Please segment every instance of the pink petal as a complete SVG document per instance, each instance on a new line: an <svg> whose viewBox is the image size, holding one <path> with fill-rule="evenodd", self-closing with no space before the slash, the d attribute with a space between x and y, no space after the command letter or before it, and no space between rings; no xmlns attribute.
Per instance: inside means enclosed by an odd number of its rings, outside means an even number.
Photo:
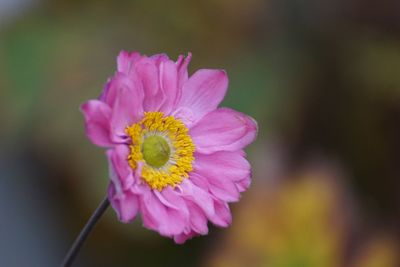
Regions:
<svg viewBox="0 0 400 267"><path fill-rule="evenodd" d="M202 209L195 204L190 202L188 202L188 206L190 211L190 225L193 230L197 233L204 235L208 233L207 219Z"/></svg>
<svg viewBox="0 0 400 267"><path fill-rule="evenodd" d="M108 147L114 145L110 139L110 125L111 111L110 107L106 104L98 100L90 100L81 105L81 111L83 112L85 119L85 124L86 134L91 142L99 146Z"/></svg>
<svg viewBox="0 0 400 267"><path fill-rule="evenodd" d="M212 194L213 195L217 198L223 201L228 202L234 202L238 201L240 197L240 193L234 182L224 178L220 179L209 179L209 183L210 185L209 189Z"/></svg>
<svg viewBox="0 0 400 267"><path fill-rule="evenodd" d="M195 155L194 169L190 176L195 184L203 183L203 186L207 187L210 193L218 199L228 202L234 202L239 200L240 196L240 191L237 183L250 176L250 166L249 164L240 151L233 152L221 151L209 155L199 154Z"/></svg>
<svg viewBox="0 0 400 267"><path fill-rule="evenodd" d="M161 62L159 66L160 84L161 89L166 97L164 102L161 107L160 110L164 112L164 114L169 115L174 107L175 107L176 103L180 96L181 92L180 88L178 88L177 79L178 79L177 68L174 62L170 60Z"/></svg>
<svg viewBox="0 0 400 267"><path fill-rule="evenodd" d="M168 61L169 59L168 55L164 54L166 53L162 53L160 54L156 54L149 57L155 61L157 65L161 64L161 62Z"/></svg>
<svg viewBox="0 0 400 267"><path fill-rule="evenodd" d="M184 244L187 240L192 238L197 235L199 235L196 232L192 231L188 233L184 233L177 235L175 235L174 238L175 243L180 244Z"/></svg>
<svg viewBox="0 0 400 267"><path fill-rule="evenodd" d="M137 52L132 52L130 53L125 51L121 51L117 58L118 71L120 74L115 75L118 76L124 74L128 76L132 76L133 81L136 75L133 71L134 70L133 65L134 67L135 62L141 58L140 54ZM107 83L100 97L100 100L106 103L111 107L113 107L118 93L118 86L115 85L114 77L107 81Z"/></svg>
<svg viewBox="0 0 400 267"><path fill-rule="evenodd" d="M190 175L191 180L195 186L198 186L209 192L209 197L214 197L221 200L228 202L234 202L238 201L240 197L240 193L238 188L236 182L228 180L224 177L219 178L221 179L207 178L200 175L194 171ZM206 212L207 216L214 213ZM201 207L203 206L199 204Z"/></svg>
<svg viewBox="0 0 400 267"><path fill-rule="evenodd" d="M130 152L128 145L117 145L112 149L108 150L106 154L107 154L108 160L110 164L110 176L111 180L115 185L117 193L127 190L132 186L134 182L134 178L132 169L129 165L127 159Z"/></svg>
<svg viewBox="0 0 400 267"><path fill-rule="evenodd" d="M157 231L158 227L158 222L148 210L148 206L150 205L151 190L149 189L147 185L141 184L136 188L138 192L136 192L139 196L139 205L140 213L143 223L143 225L149 229L151 229ZM163 208L162 211L164 212Z"/></svg>
<svg viewBox="0 0 400 267"><path fill-rule="evenodd" d="M147 190L143 192L141 202L141 212L144 225L149 228L158 231L162 235L170 237L182 233L187 225L186 219L183 213L179 210L174 209L170 208L163 204L160 200L156 195L153 190Z"/></svg>
<svg viewBox="0 0 400 267"><path fill-rule="evenodd" d="M190 180L192 183L194 185L198 187L203 189L203 190L207 191L209 187L209 183L207 178L201 176L195 172L191 172L190 175Z"/></svg>
<svg viewBox="0 0 400 267"><path fill-rule="evenodd" d="M173 111L172 116L173 116L178 119L188 127L189 127L194 124L197 118L192 109L191 109L187 107L178 107Z"/></svg>
<svg viewBox="0 0 400 267"><path fill-rule="evenodd" d="M176 63L178 72L178 88L182 89L184 82L185 84L188 79L188 71L187 69L192 57L192 54L189 52L186 58L182 55L180 55Z"/></svg>
<svg viewBox="0 0 400 267"><path fill-rule="evenodd" d="M147 186L143 186L143 191L141 197L140 203L141 214L144 226L157 231L159 227L159 223L160 218L168 217L167 216L166 208L159 200Z"/></svg>
<svg viewBox="0 0 400 267"><path fill-rule="evenodd" d="M179 207L168 201L163 195L160 191L156 190L154 190L154 194L157 196L161 203L167 207L174 209L179 210Z"/></svg>
<svg viewBox="0 0 400 267"><path fill-rule="evenodd" d="M203 184L203 187L200 187L194 184L193 184L192 180L201 179L195 173L191 173L190 175L190 179L185 179L181 184L182 192L182 196L186 199L191 201L201 208L204 212L206 214L211 216L215 211L214 212L214 207L213 200L211 196L207 191L209 185L207 184Z"/></svg>
<svg viewBox="0 0 400 267"><path fill-rule="evenodd" d="M110 90L110 87L112 83L112 79L108 79L107 83L106 83L102 92L100 96L99 95L99 100L105 103L111 107L113 107L115 101L116 95L116 91L114 90Z"/></svg>
<svg viewBox="0 0 400 267"><path fill-rule="evenodd" d="M131 72L134 62L138 60L141 57L139 53L137 52L133 52L121 51L118 56L117 59L117 66L118 72L121 72L127 74Z"/></svg>
<svg viewBox="0 0 400 267"><path fill-rule="evenodd" d="M168 210L172 212L173 210L177 211L177 215L174 215L175 217L178 216L184 223L186 226L189 222L189 212L188 208L187 203L182 197L179 192L173 189L172 187L168 186L161 191L161 194L165 200L170 204L165 206L169 207L168 208Z"/></svg>
<svg viewBox="0 0 400 267"><path fill-rule="evenodd" d="M222 227L226 227L230 224L232 219L231 216L230 210L228 204L224 201L221 200L216 197L213 197L213 212L205 212L207 218L213 223L218 226ZM206 187L207 187L211 186L205 181L206 179L194 173L191 173L191 175L190 179L193 183L194 185L198 185ZM202 211L205 211L204 207Z"/></svg>
<svg viewBox="0 0 400 267"><path fill-rule="evenodd" d="M193 120L190 124L193 124L207 114L215 109L223 99L227 90L228 84L228 79L226 73L221 70L216 70L202 69L195 72L183 86L182 91L182 95L179 103L176 107L181 108L188 108L192 110ZM192 125L188 125L189 128Z"/></svg>
<svg viewBox="0 0 400 267"><path fill-rule="evenodd" d="M222 227L226 227L230 225L232 221L232 217L228 204L222 201L215 200L214 204L215 208L215 215L209 218L211 222L218 226Z"/></svg>
<svg viewBox="0 0 400 267"><path fill-rule="evenodd" d="M138 211L139 205L138 197L131 192L127 191L122 195L116 194L114 183L110 183L108 193L108 197L111 204L114 209L117 213L118 217L121 222L128 223L133 221Z"/></svg>
<svg viewBox="0 0 400 267"><path fill-rule="evenodd" d="M185 200L184 200L179 192L170 187L165 187L161 192L156 190L154 190L154 192L161 202L167 207L171 209L174 209L180 212L183 218L187 221L188 221L189 213Z"/></svg>
<svg viewBox="0 0 400 267"><path fill-rule="evenodd" d="M250 165L246 159L243 156L242 152L238 151L232 152L225 151L221 151L212 154L206 155L198 153L195 153L194 170L197 173L209 179L217 180L223 178L227 179L231 181L237 181L241 180L250 175Z"/></svg>
<svg viewBox="0 0 400 267"><path fill-rule="evenodd" d="M135 65L135 70L143 85L143 90L145 95L144 100L144 111L157 111L160 107L165 98L162 91L160 89L160 84L159 77L158 68L156 64L156 60L146 57L142 57Z"/></svg>
<svg viewBox="0 0 400 267"><path fill-rule="evenodd" d="M228 151L234 151L239 150L251 143L255 139L257 132L257 125L254 119L242 113L226 108L220 108L213 111L204 116L194 127L190 129L190 134L196 146L197 151L204 154L209 154L214 152L223 150Z"/></svg>
<svg viewBox="0 0 400 267"><path fill-rule="evenodd" d="M251 184L251 180L250 176L248 177L247 177L240 181L236 183L237 188L239 192L243 192L247 190L250 186Z"/></svg>
<svg viewBox="0 0 400 267"><path fill-rule="evenodd" d="M125 128L138 120L141 116L143 112L142 101L143 103L143 94L141 86L136 82L126 75L121 73L118 73L111 82L110 90L116 90L116 96L115 103L113 109L111 121L111 125L113 134L113 138L122 138L127 135L125 133Z"/></svg>

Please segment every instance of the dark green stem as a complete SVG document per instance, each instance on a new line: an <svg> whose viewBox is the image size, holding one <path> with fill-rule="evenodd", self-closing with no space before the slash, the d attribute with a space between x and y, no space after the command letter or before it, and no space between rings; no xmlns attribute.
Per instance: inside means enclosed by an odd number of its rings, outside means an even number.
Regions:
<svg viewBox="0 0 400 267"><path fill-rule="evenodd" d="M63 264L62 262L61 267L70 267L75 259L81 248L83 244L94 227L100 218L109 206L109 201L107 197L100 203L100 204L90 218L72 245L64 259Z"/></svg>

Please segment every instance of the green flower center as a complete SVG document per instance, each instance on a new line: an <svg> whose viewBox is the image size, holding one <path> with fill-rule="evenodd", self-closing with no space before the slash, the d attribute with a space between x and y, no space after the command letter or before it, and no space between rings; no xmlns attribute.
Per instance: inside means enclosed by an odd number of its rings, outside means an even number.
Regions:
<svg viewBox="0 0 400 267"><path fill-rule="evenodd" d="M165 165L169 159L170 158L170 154L171 152L170 147L166 140L162 137L157 135L151 135L146 138L143 142L142 147L142 153L143 157L147 164L151 165L152 167L159 168Z"/></svg>

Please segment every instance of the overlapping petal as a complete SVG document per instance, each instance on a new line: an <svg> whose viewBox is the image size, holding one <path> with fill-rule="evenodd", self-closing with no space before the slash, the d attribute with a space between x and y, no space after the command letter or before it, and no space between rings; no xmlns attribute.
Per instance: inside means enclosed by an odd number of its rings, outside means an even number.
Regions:
<svg viewBox="0 0 400 267"><path fill-rule="evenodd" d="M161 90L166 97L165 97L164 101L159 109L165 114L169 115L175 106L177 101L178 101L181 94L181 88L178 87L178 72L176 64L170 60L165 60L160 63L159 68L160 86Z"/></svg>
<svg viewBox="0 0 400 267"><path fill-rule="evenodd" d="M110 164L109 168L110 170L110 178L114 185L116 190L116 193L121 194L125 191L130 189L135 182L134 174L132 169L129 165L126 159L128 158L129 152L129 147L125 145L117 145L112 149L108 150L106 154L107 154L108 161Z"/></svg>
<svg viewBox="0 0 400 267"><path fill-rule="evenodd" d="M132 70L132 68L135 62L141 58L141 57L140 53L134 51L134 52L121 51L117 58L117 70L122 73L129 74Z"/></svg>
<svg viewBox="0 0 400 267"><path fill-rule="evenodd" d="M159 69L156 64L156 60L152 58L145 57L141 57L134 65L135 72L136 72L142 84L145 97L143 102L144 110L147 111L153 111L158 110L165 99L165 94L160 90L159 73Z"/></svg>
<svg viewBox="0 0 400 267"><path fill-rule="evenodd" d="M225 96L228 86L228 79L225 71L220 70L202 69L197 71L183 84L182 91L182 95L177 106L176 117L181 119L190 127L208 113L216 109ZM181 110L185 111L184 113L180 112Z"/></svg>
<svg viewBox="0 0 400 267"><path fill-rule="evenodd" d="M114 78L110 87L111 89L116 91L116 96L112 111L111 122L111 128L114 135L116 139L122 138L126 135L125 130L126 126L130 125L140 119L143 113L143 109L142 104L144 95L142 90L140 84L131 79L126 74L118 73Z"/></svg>
<svg viewBox="0 0 400 267"><path fill-rule="evenodd" d="M110 107L103 102L96 100L90 100L81 105L81 110L84 114L85 122L85 126L86 134L91 141L95 144L99 146L107 147L112 145L112 142L110 138L110 125L109 121L111 117L112 111Z"/></svg>
<svg viewBox="0 0 400 267"><path fill-rule="evenodd" d="M121 222L127 223L132 222L135 218L139 209L139 197L128 190L121 195L117 194L115 187L115 184L112 183L109 185L108 198L112 206L117 213L118 217Z"/></svg>
<svg viewBox="0 0 400 267"><path fill-rule="evenodd" d="M239 181L249 176L250 174L250 164L243 155L243 154L239 152L220 151L209 155L206 155L198 153L195 154L194 172L208 178L210 180L214 180L225 179L231 181Z"/></svg>
<svg viewBox="0 0 400 267"><path fill-rule="evenodd" d="M257 132L257 125L254 119L244 114L228 108L219 108L205 115L194 127L190 129L190 134L196 146L196 150L201 153L206 154L212 153L218 151L234 151L242 149L249 144L255 139Z"/></svg>
<svg viewBox="0 0 400 267"><path fill-rule="evenodd" d="M188 80L188 66L191 60L192 56L191 52L190 54L189 52L186 58L182 55L180 55L176 63L177 67L178 75L178 88L182 88L184 83Z"/></svg>
<svg viewBox="0 0 400 267"><path fill-rule="evenodd" d="M152 229L158 231L161 235L169 237L182 233L187 225L187 216L185 216L184 212L176 207L173 207L173 205L165 205L155 191L148 188L144 188L140 196L141 206L140 204L143 223L147 228Z"/></svg>

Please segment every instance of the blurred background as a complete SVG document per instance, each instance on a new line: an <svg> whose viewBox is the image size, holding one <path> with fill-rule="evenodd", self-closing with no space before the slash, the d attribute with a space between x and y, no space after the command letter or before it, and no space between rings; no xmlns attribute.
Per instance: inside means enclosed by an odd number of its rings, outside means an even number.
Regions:
<svg viewBox="0 0 400 267"><path fill-rule="evenodd" d="M157 1L0 0L0 267L37 266L58 266L74 238L105 194L108 181L106 161L103 150L92 145L85 136L79 105L86 100L98 96L107 78L115 72L115 58L121 49L136 50L149 55L164 52L176 59L179 54L194 53L190 71L200 68L222 68L227 70L230 80L229 92L223 104L251 115L258 121L260 130L258 139L247 151L253 167L253 183L240 202L231 205L234 218L232 227L225 229L212 228L208 236L196 238L180 246L142 227L139 220L127 225L118 222L113 210L109 209L85 245L74 266L176 266L223 267L227 266L307 267L400 267L400 2L396 0L273 0Z"/></svg>

